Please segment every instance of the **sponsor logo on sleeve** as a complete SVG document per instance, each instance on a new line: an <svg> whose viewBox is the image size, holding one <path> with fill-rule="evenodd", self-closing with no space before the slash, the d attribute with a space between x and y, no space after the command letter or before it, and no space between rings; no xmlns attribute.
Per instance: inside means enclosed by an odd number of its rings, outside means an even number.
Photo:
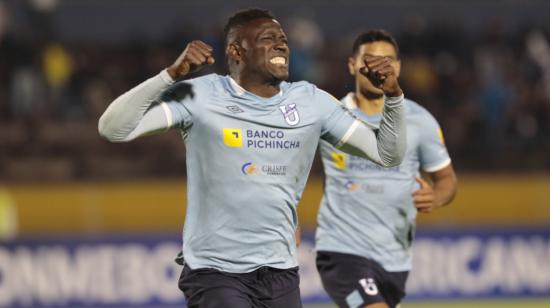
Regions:
<svg viewBox="0 0 550 308"><path fill-rule="evenodd" d="M441 144L445 144L443 133L441 129L442 128L438 128L438 131L437 131L439 139L441 143Z"/></svg>

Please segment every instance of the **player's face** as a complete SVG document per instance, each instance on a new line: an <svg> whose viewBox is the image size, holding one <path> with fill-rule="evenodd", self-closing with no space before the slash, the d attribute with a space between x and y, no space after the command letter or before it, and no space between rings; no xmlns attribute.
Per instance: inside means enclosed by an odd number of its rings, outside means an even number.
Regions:
<svg viewBox="0 0 550 308"><path fill-rule="evenodd" d="M399 77L400 69L400 62L397 58L396 51L392 44L384 41L376 41L378 42L373 42L362 44L354 57L350 57L348 63L349 73L356 77L356 85L362 93L378 95L383 95L383 91L372 84L359 70L365 66L364 61L365 57L370 56L383 56L388 57L393 60L391 64Z"/></svg>
<svg viewBox="0 0 550 308"><path fill-rule="evenodd" d="M244 50L244 54L242 56L242 60L245 65L245 70L251 73L256 74L271 81L278 82L288 79L289 73L289 50L287 38L280 24L274 20L267 18L260 18L249 23L241 30L242 38L241 45Z"/></svg>

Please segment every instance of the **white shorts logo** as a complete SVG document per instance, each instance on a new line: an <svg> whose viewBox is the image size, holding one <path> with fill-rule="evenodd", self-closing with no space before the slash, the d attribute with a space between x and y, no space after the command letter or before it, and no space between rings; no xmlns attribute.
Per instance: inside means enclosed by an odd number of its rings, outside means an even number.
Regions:
<svg viewBox="0 0 550 308"><path fill-rule="evenodd" d="M367 295L369 295L373 296L378 294L378 289L374 281L374 279L370 278L365 278L367 279L363 279L359 280L359 282L363 288Z"/></svg>
<svg viewBox="0 0 550 308"><path fill-rule="evenodd" d="M287 105L279 106L279 107L284 116L286 123L291 126L294 126L298 124L300 120L297 108L296 109L296 104L291 104Z"/></svg>

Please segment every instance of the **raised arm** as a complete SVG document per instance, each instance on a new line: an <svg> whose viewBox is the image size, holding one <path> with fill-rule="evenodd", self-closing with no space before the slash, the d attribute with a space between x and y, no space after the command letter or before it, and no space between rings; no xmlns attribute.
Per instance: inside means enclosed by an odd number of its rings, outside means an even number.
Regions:
<svg viewBox="0 0 550 308"><path fill-rule="evenodd" d="M384 100L385 101L382 115L382 119L378 130L374 130L370 125L359 120L354 122L337 145L342 151L369 159L376 163L387 167L399 165L403 159L406 149L406 128L403 93L398 83L396 73L391 65L391 61L388 57L370 56L365 58L365 67L361 71L373 84L383 90L385 95Z"/></svg>
<svg viewBox="0 0 550 308"><path fill-rule="evenodd" d="M167 130L175 123L172 113L168 105L158 100L162 92L176 81L183 78L189 74L198 70L207 65L213 64L212 48L203 42L199 41L194 41L188 44L186 48L172 65L156 76L149 79L123 94L113 101L101 117L98 124L98 130L100 135L113 142L122 142L129 141L141 136L153 134Z"/></svg>

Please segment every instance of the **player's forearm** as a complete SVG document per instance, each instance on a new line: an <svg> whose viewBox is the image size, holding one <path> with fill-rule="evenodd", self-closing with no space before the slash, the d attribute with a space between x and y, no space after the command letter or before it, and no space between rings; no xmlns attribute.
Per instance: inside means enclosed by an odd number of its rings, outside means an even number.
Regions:
<svg viewBox="0 0 550 308"><path fill-rule="evenodd" d="M162 91L172 84L174 80L164 71L159 74L149 79L123 94L113 101L101 117L98 124L98 130L100 135L113 142L121 142L130 140L140 135L135 132L148 109Z"/></svg>
<svg viewBox="0 0 550 308"><path fill-rule="evenodd" d="M433 186L435 198L435 203L437 207L442 207L450 203L454 198L456 194L457 188L457 180L454 172L441 177L436 178L438 179L433 179Z"/></svg>
<svg viewBox="0 0 550 308"><path fill-rule="evenodd" d="M403 95L386 101L388 107L385 107L382 120L378 134L375 134L372 128L365 123L357 120L346 134L337 147L346 153L366 158L380 165L387 167L395 166L401 163L404 156L406 145L406 129L403 102Z"/></svg>
<svg viewBox="0 0 550 308"><path fill-rule="evenodd" d="M406 126L404 104L404 97L402 94L397 97L385 97L385 103L382 118L377 136L377 143L378 153L383 166L397 166L402 162L406 149Z"/></svg>
<svg viewBox="0 0 550 308"><path fill-rule="evenodd" d="M450 203L454 199L456 192L458 186L456 176L453 166L450 164L444 168L434 172L429 173L431 179L433 184L432 184L434 196L434 201L435 207L441 207L446 205Z"/></svg>

